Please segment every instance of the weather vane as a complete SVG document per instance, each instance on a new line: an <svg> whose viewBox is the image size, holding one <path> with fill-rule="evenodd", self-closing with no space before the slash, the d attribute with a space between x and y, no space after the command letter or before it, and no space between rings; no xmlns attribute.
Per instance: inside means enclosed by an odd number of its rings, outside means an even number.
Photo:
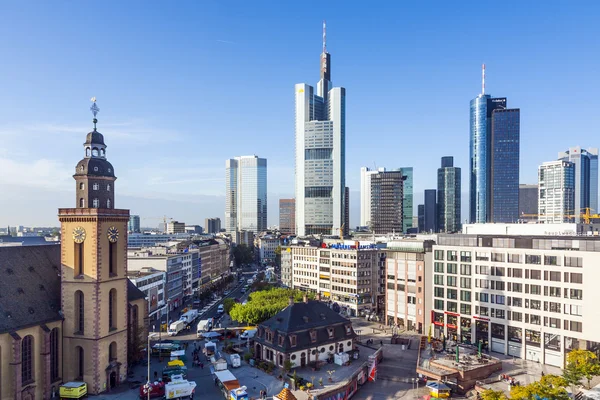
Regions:
<svg viewBox="0 0 600 400"><path fill-rule="evenodd" d="M97 122L98 122L96 117L98 113L100 110L96 103L96 97L92 97L91 100L93 103L90 109L92 112L94 116L93 122L94 124L94 130L96 130L96 126Z"/></svg>

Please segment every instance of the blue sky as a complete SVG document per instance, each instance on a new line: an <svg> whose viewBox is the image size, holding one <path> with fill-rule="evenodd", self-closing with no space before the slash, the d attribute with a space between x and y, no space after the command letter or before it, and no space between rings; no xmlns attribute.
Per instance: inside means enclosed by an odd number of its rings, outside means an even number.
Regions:
<svg viewBox="0 0 600 400"><path fill-rule="evenodd" d="M480 92L480 64L486 62L487 92L508 98L508 106L521 108L521 183L536 183L537 164L556 158L557 152L572 146L600 147L598 100L600 48L600 5L596 2L537 1L475 2L368 2L328 1L278 2L274 1L82 2L4 2L0 7L0 189L0 224L57 225L56 208L74 205L73 167L82 156L84 136L91 128L90 98L96 95L100 109L98 130L105 135L109 157L117 174L117 206L148 217L168 216L191 223L200 223L208 216L224 215L224 159L253 153L268 159L269 224L278 221L277 199L293 196L294 107L293 84L318 81L322 19L327 20L333 84L347 89L347 183L351 190L351 225L357 225L360 166L414 166L415 205L422 199L422 190L435 187L440 156L455 155L455 165L463 168L463 193L468 190L469 101ZM146 219L144 225L158 225L158 220Z"/></svg>

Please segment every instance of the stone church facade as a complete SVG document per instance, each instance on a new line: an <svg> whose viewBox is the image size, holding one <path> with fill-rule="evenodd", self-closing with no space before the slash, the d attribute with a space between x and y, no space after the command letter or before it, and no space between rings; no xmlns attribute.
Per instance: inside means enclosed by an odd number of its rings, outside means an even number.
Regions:
<svg viewBox="0 0 600 400"><path fill-rule="evenodd" d="M110 390L127 379L129 342L146 335L147 305L144 294L127 279L127 225L130 210L115 209L114 192L116 179L113 168L106 158L106 148L103 135L96 131L94 118L94 130L87 135L84 145L84 158L77 164L74 177L76 182L76 203L74 208L61 208L58 212L61 225L61 245L53 245L0 248L0 323L0 399L50 399L62 382L83 381L88 384L88 393L97 394Z"/></svg>

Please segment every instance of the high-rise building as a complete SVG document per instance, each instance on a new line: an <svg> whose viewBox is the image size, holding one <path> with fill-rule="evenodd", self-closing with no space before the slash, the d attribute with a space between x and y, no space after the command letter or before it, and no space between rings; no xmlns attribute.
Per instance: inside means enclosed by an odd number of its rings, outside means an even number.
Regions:
<svg viewBox="0 0 600 400"><path fill-rule="evenodd" d="M537 220L538 208L538 184L519 184L519 219L526 221L530 221Z"/></svg>
<svg viewBox="0 0 600 400"><path fill-rule="evenodd" d="M267 160L254 155L237 157L226 161L226 202L225 215L227 232L232 233L243 230L258 233L267 229Z"/></svg>
<svg viewBox="0 0 600 400"><path fill-rule="evenodd" d="M403 193L403 232L407 234L408 229L412 228L413 206L413 167L399 167L406 179L404 180Z"/></svg>
<svg viewBox="0 0 600 400"><path fill-rule="evenodd" d="M553 161L543 163L538 170L538 182L539 194L538 207L539 213L538 220L542 223L558 223L569 222L573 213L575 198L575 163L567 161Z"/></svg>
<svg viewBox="0 0 600 400"><path fill-rule="evenodd" d="M220 232L221 230L221 222L220 218L216 217L212 218L205 218L205 225L204 229L206 233L211 234L215 234Z"/></svg>
<svg viewBox="0 0 600 400"><path fill-rule="evenodd" d="M175 221L171 221L167 223L166 228L166 233L169 234L186 233L185 224L184 222Z"/></svg>
<svg viewBox="0 0 600 400"><path fill-rule="evenodd" d="M424 232L437 232L437 213L438 209L437 204L437 190L433 189L428 189L424 191Z"/></svg>
<svg viewBox="0 0 600 400"><path fill-rule="evenodd" d="M344 222L343 227L344 225L343 234L344 236L348 236L350 231L350 202L349 187L345 187L344 204Z"/></svg>
<svg viewBox="0 0 600 400"><path fill-rule="evenodd" d="M281 233L291 235L295 234L296 230L295 217L295 199L279 199L279 228Z"/></svg>
<svg viewBox="0 0 600 400"><path fill-rule="evenodd" d="M474 223L497 222L515 222L518 218L518 171L520 123L519 119L520 111L516 109L507 109L507 98L494 98L490 95L485 93L485 80L482 79L482 93L470 102L470 205L470 221ZM483 66L483 79L485 76L485 66Z"/></svg>
<svg viewBox="0 0 600 400"><path fill-rule="evenodd" d="M461 169L453 166L453 157L447 156L441 158L441 166L438 170L437 198L438 214L438 228L440 232L446 232L450 233L459 231L461 224Z"/></svg>
<svg viewBox="0 0 600 400"><path fill-rule="evenodd" d="M321 56L321 76L316 89L305 83L295 85L295 189L297 234L301 236L317 234L337 235L345 220L344 212L345 170L345 89L341 87L333 87L331 80L331 58L326 48L324 24L323 37L323 50Z"/></svg>
<svg viewBox="0 0 600 400"><path fill-rule="evenodd" d="M580 147L574 147L564 152L560 152L558 156L559 160L574 162L575 174L575 194L573 214L577 216L575 221L580 222L580 213L585 213L585 208L591 208L593 213L600 212L598 209L598 148L593 148L583 149Z"/></svg>
<svg viewBox="0 0 600 400"><path fill-rule="evenodd" d="M424 232L425 230L425 206L424 204L420 204L419 206L418 204L418 217L417 215L418 223L418 231L420 232Z"/></svg>
<svg viewBox="0 0 600 400"><path fill-rule="evenodd" d="M138 215L130 215L129 221L128 224L128 232L131 233L139 233L141 232L140 223L140 216Z"/></svg>
<svg viewBox="0 0 600 400"><path fill-rule="evenodd" d="M381 168L376 171L370 171L365 168L361 168L361 184L366 181L364 190L368 195L361 194L361 216L368 218L364 225L368 225L373 232L379 234L385 234L394 232L399 233L403 232L403 188L406 177L400 169L386 171L385 168ZM368 212L363 212L362 208L369 208Z"/></svg>

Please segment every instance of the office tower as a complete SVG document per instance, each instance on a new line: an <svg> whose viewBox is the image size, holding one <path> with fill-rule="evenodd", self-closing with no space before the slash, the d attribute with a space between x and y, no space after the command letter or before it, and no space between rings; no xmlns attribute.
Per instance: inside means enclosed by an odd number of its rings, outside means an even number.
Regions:
<svg viewBox="0 0 600 400"><path fill-rule="evenodd" d="M387 171L382 168L369 174L370 194L370 199L369 226L372 232L379 234L385 234L394 232L399 233L403 232L403 188L406 177L401 170L395 170Z"/></svg>
<svg viewBox="0 0 600 400"><path fill-rule="evenodd" d="M420 204L419 206L418 204L418 230L420 233L425 231L424 225L425 217L425 206L424 204Z"/></svg>
<svg viewBox="0 0 600 400"><path fill-rule="evenodd" d="M438 209L438 230L441 232L456 232L460 230L461 220L461 169L453 166L453 157L448 156L441 159L441 166L438 170L437 203Z"/></svg>
<svg viewBox="0 0 600 400"><path fill-rule="evenodd" d="M408 229L412 228L413 206L413 167L399 167L406 179L404 180L403 193L403 232L407 233Z"/></svg>
<svg viewBox="0 0 600 400"><path fill-rule="evenodd" d="M598 207L598 148L583 149L580 147L573 147L566 151L559 153L558 159L564 161L569 161L574 163L575 173L575 191L574 208L572 214L577 216L575 222L581 221L579 215L585 212L585 208L591 208L593 213L599 212Z"/></svg>
<svg viewBox="0 0 600 400"><path fill-rule="evenodd" d="M345 172L345 89L341 87L333 87L331 81L331 58L326 48L324 24L323 37L323 50L321 56L321 77L316 89L305 83L295 85L295 181L296 217L297 235L302 236L316 234L337 235L345 220L344 212Z"/></svg>
<svg viewBox="0 0 600 400"><path fill-rule="evenodd" d="M130 215L129 221L128 224L128 232L133 233L139 233L141 232L140 223L140 219L139 215Z"/></svg>
<svg viewBox="0 0 600 400"><path fill-rule="evenodd" d="M538 207L538 184L519 184L519 219L525 221L537 221Z"/></svg>
<svg viewBox="0 0 600 400"><path fill-rule="evenodd" d="M227 232L232 233L243 230L257 233L266 230L267 226L267 160L254 155L237 157L226 161L226 204L225 215Z"/></svg>
<svg viewBox="0 0 600 400"><path fill-rule="evenodd" d="M430 232L437 233L437 192L435 189L429 189L424 191L424 232Z"/></svg>
<svg viewBox="0 0 600 400"><path fill-rule="evenodd" d="M494 98L490 95L485 93L485 64L482 75L482 93L470 102L470 204L470 221L474 223L497 222L514 222L518 217L518 175L520 110L516 109L506 109L507 102L506 98Z"/></svg>
<svg viewBox="0 0 600 400"><path fill-rule="evenodd" d="M371 219L371 175L375 174L382 170L385 171L385 169L381 168L377 170L372 170L367 167L361 167L361 174L360 178L361 180L360 203L360 226L369 226Z"/></svg>
<svg viewBox="0 0 600 400"><path fill-rule="evenodd" d="M221 222L220 218L216 217L214 218L206 218L205 221L205 225L204 229L206 233L211 234L215 234L220 232L221 228Z"/></svg>
<svg viewBox="0 0 600 400"><path fill-rule="evenodd" d="M570 221L575 200L575 163L567 161L559 161L544 162L538 169L538 178L539 196L538 205L539 215L538 220L542 223L561 223Z"/></svg>
<svg viewBox="0 0 600 400"><path fill-rule="evenodd" d="M185 227L185 222L171 221L167 223L166 228L166 233L169 234L184 233L186 232Z"/></svg>
<svg viewBox="0 0 600 400"><path fill-rule="evenodd" d="M348 236L349 235L350 227L350 203L349 188L345 186L344 205L344 222L343 226L344 226L343 232L344 236Z"/></svg>
<svg viewBox="0 0 600 400"><path fill-rule="evenodd" d="M279 199L279 229L282 234L293 235L295 234L296 225L295 222L295 199Z"/></svg>

